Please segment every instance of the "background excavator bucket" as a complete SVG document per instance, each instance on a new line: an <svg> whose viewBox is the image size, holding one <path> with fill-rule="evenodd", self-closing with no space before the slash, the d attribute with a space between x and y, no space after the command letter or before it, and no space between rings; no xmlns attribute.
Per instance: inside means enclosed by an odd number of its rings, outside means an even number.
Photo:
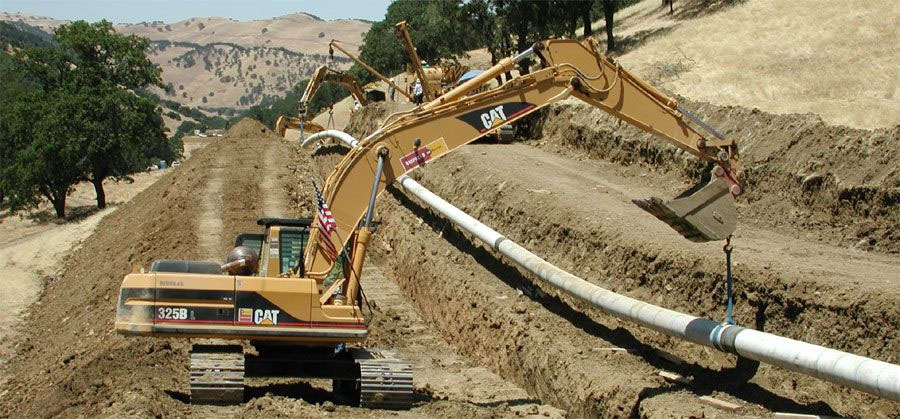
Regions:
<svg viewBox="0 0 900 419"><path fill-rule="evenodd" d="M737 216L733 197L730 192L730 182L723 178L717 178L693 193L667 202L655 197L642 200L632 200L635 204L668 224L690 241L701 242L724 240L730 236L735 230Z"/></svg>

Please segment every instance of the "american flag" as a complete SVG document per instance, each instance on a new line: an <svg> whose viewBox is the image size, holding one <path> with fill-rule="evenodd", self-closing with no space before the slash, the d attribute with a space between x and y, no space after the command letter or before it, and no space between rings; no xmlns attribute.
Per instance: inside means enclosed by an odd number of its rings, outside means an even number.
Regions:
<svg viewBox="0 0 900 419"><path fill-rule="evenodd" d="M331 239L331 233L336 230L337 226L336 221L333 216L330 209L320 191L313 181L313 186L315 191L317 202L317 209L316 224L321 235L319 242L323 244L323 248L326 254L333 260L337 260L338 253L336 248Z"/></svg>

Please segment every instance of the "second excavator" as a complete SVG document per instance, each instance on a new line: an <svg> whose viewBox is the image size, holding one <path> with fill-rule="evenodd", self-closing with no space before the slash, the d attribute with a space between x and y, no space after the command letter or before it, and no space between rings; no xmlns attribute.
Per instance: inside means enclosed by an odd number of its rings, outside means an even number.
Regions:
<svg viewBox="0 0 900 419"><path fill-rule="evenodd" d="M380 193L400 176L433 163L437 159L540 108L572 96L641 128L710 164L710 181L669 202L654 197L637 203L694 242L729 238L736 225L734 198L740 194L741 169L736 142L717 133L671 99L639 79L600 52L594 41L544 40L516 57L506 58L487 71L426 104L389 117L380 128L354 145L327 179L322 194L317 193L318 211L314 219L262 219L265 234L239 236L238 246L226 265L192 261L156 261L147 272L127 274L121 285L115 323L118 333L156 337L209 338L249 342L256 350L246 354L242 345L195 345L191 355L191 402L243 402L244 376L305 376L333 378L335 397L368 407L409 408L415 399L411 365L389 351L371 351L349 345L364 343L369 329L360 279L374 224L374 204ZM530 56L537 56L543 67L485 92L469 95L474 89ZM713 136L709 139L688 123L689 118Z"/></svg>
<svg viewBox="0 0 900 419"><path fill-rule="evenodd" d="M332 69L326 66L320 66L312 75L305 88L298 105L298 117L288 117L281 115L275 122L275 133L284 138L287 128L299 130L303 133L316 133L326 129L320 125L312 122L308 106L315 94L324 83L333 83L343 86L349 90L352 97L363 107L367 104L368 98L356 78L344 72ZM383 96L373 95L383 100Z"/></svg>

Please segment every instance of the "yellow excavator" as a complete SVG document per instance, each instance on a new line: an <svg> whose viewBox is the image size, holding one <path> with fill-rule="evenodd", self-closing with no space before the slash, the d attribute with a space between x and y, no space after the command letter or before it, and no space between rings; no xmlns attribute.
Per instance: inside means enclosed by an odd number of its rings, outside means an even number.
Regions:
<svg viewBox="0 0 900 419"><path fill-rule="evenodd" d="M406 49L410 60L408 68L419 80L422 80L423 96L424 102L428 102L437 98L447 90L453 86L469 68L456 64L451 64L439 65L435 67L424 67L409 34L409 26L406 21L402 21L395 25L396 33Z"/></svg>
<svg viewBox="0 0 900 419"><path fill-rule="evenodd" d="M298 117L287 117L283 115L279 116L275 124L275 133L284 138L287 128L299 130L303 133L316 133L326 129L320 125L313 122L308 114L308 104L323 83L334 83L346 87L357 102L362 106L367 105L367 97L357 80L349 74L322 65L314 73L310 79L298 104Z"/></svg>
<svg viewBox="0 0 900 419"><path fill-rule="evenodd" d="M115 322L117 333L152 337L209 338L249 342L256 350L245 355L241 345L194 345L191 354L191 401L197 403L231 403L243 401L244 376L283 376L332 377L336 399L368 407L399 409L411 407L413 397L411 364L390 352L348 347L365 341L369 329L359 280L373 228L373 209L377 196L400 176L424 166L474 140L539 109L572 95L660 138L710 164L710 180L669 202L654 197L636 203L695 242L724 240L736 229L735 197L741 194L741 168L736 142L721 135L671 99L622 68L617 62L601 53L594 41L545 40L514 57L506 58L482 74L430 102L408 112L395 114L350 150L325 181L322 201L330 206L333 222L320 223L310 219L259 219L264 233L239 235L226 264L171 260L154 262L148 271L130 273L122 281ZM537 56L543 68L513 79L497 88L469 96L469 92L530 56ZM318 216L330 220L322 210Z"/></svg>
<svg viewBox="0 0 900 419"><path fill-rule="evenodd" d="M422 80L423 96L423 102L432 101L456 86L469 69L468 67L453 63L441 64L435 67L423 67L409 33L409 25L405 20L395 24L396 34L404 45L410 60L408 67L408 72L413 73L417 79ZM505 124L492 136L498 143L510 143L515 137L515 128L510 124ZM487 79L481 86L471 90L469 94L473 94L486 90L491 80ZM411 89L413 84L409 84L406 89Z"/></svg>

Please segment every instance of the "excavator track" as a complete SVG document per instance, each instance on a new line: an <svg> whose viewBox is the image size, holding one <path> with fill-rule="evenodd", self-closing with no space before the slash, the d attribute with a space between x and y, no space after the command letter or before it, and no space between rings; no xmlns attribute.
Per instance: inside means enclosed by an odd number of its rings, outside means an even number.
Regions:
<svg viewBox="0 0 900 419"><path fill-rule="evenodd" d="M240 345L193 345L190 356L190 395L192 404L238 404L244 402L244 378L245 368L243 350Z"/></svg>
<svg viewBox="0 0 900 419"><path fill-rule="evenodd" d="M410 361L395 358L394 353L389 351L352 350L353 358L360 368L360 376L359 387L360 395L359 399L361 407L375 409L388 409L395 410L408 409L412 407L414 390L412 366Z"/></svg>

